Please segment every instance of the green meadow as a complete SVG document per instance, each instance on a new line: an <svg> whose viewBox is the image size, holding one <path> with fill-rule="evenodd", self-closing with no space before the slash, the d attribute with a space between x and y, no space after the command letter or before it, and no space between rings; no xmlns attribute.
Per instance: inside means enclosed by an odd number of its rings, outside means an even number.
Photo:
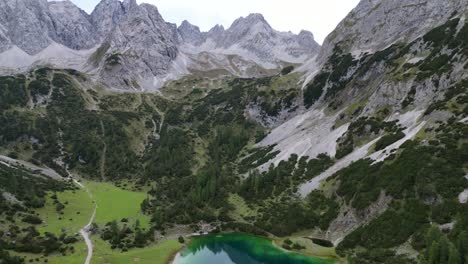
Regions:
<svg viewBox="0 0 468 264"><path fill-rule="evenodd" d="M46 201L46 205L38 210L39 216L45 223L37 229L41 232L50 232L58 235L65 231L70 234L78 233L81 228L87 224L94 210L94 204L88 193L83 189L71 191L66 191L62 193L56 193L59 202L65 205L61 215L56 210L56 206L54 203L50 193Z"/></svg>
<svg viewBox="0 0 468 264"><path fill-rule="evenodd" d="M142 227L148 227L150 218L147 216L140 213L140 204L146 197L146 193L142 192L135 192L122 189L117 187L110 183L106 183L86 181L87 182L83 182L92 195L98 206L94 223L100 224L104 224L111 221L126 218L131 222L134 221L139 220Z"/></svg>
<svg viewBox="0 0 468 264"><path fill-rule="evenodd" d="M112 250L108 244L97 237L93 237L93 242L95 249L91 263L94 264L125 264L129 263L148 264L165 264L171 262L172 257L184 246L175 240L168 240L146 248L138 249L134 249L127 252L123 252ZM49 263L54 264L61 264L65 263L70 264L83 264L87 254L86 246L83 242L75 246L76 250L75 254L64 256L53 256L49 258Z"/></svg>
<svg viewBox="0 0 468 264"><path fill-rule="evenodd" d="M82 189L57 193L57 200L65 206L61 213L57 212L52 193L48 195L45 206L36 211L44 222L38 229L41 233L50 232L58 235L65 231L69 234L78 234L80 229L88 223L96 203L97 207L94 223L100 226L115 220L119 221L124 218L128 219L129 223L135 223L138 219L143 228L149 228L150 217L140 213L140 204L146 197L146 193L126 190L117 187L110 183L82 181L88 190ZM92 236L94 248L92 263L100 264L123 263L143 263L162 264L167 263L176 252L182 248L181 244L175 240L169 240L146 248L129 250L127 253L111 249L109 244L101 239L98 235ZM81 240L73 245L75 252L66 256L56 255L47 257L48 263L57 264L82 264L87 256L87 248L85 242ZM14 254L25 257L29 260L36 259L38 255L28 254ZM44 261L44 256L39 259Z"/></svg>

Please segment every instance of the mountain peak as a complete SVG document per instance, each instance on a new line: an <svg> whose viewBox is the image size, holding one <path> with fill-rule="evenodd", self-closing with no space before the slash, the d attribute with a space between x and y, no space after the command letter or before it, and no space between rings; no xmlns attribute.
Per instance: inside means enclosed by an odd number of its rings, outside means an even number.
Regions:
<svg viewBox="0 0 468 264"><path fill-rule="evenodd" d="M122 0L124 1L116 0L101 0L96 6L93 11L92 14L96 12L101 13L102 13L106 8L108 12L112 12L118 9L122 10L125 14L126 13L132 8L138 6L136 0Z"/></svg>
<svg viewBox="0 0 468 264"><path fill-rule="evenodd" d="M184 20L178 28L179 33L184 41L185 42L192 44L196 44L197 45L204 41L204 39L200 30L199 27L192 24L186 20Z"/></svg>
<svg viewBox="0 0 468 264"><path fill-rule="evenodd" d="M198 31L200 31L199 27L192 24L187 20L184 20L179 27L179 29L192 29Z"/></svg>
<svg viewBox="0 0 468 264"><path fill-rule="evenodd" d="M218 24L216 25L208 31L210 32L208 33L213 32L211 33L217 32L221 32L225 31L225 29L223 25L220 25Z"/></svg>
<svg viewBox="0 0 468 264"><path fill-rule="evenodd" d="M87 16L87 15L82 9L77 6L70 0L65 0L63 1L52 1L48 2L48 6L49 10L53 13L64 15L68 15L71 13L82 13Z"/></svg>
<svg viewBox="0 0 468 264"><path fill-rule="evenodd" d="M266 21L263 15L259 13L253 13L249 14L245 19L250 20L265 21L266 23Z"/></svg>
<svg viewBox="0 0 468 264"><path fill-rule="evenodd" d="M137 0L125 0L122 3L122 7L123 5L124 9L128 11L129 10L135 7L138 7L138 5L136 1Z"/></svg>
<svg viewBox="0 0 468 264"><path fill-rule="evenodd" d="M94 28L90 21L90 16L84 11L70 1L66 0L67 1L61 1L49 2L49 11L54 20L54 30L51 29L49 34L55 41L73 49L85 49L92 48L96 43L94 36Z"/></svg>
<svg viewBox="0 0 468 264"><path fill-rule="evenodd" d="M270 25L269 24L265 19L263 15L258 13L253 13L251 14L250 14L246 17L241 17L235 20L231 26L230 29L243 28L254 26L254 25L259 24L265 25L266 27L271 29Z"/></svg>
<svg viewBox="0 0 468 264"><path fill-rule="evenodd" d="M299 34L297 35L300 37L306 38L310 38L314 40L314 36L312 32L305 30L301 30Z"/></svg>

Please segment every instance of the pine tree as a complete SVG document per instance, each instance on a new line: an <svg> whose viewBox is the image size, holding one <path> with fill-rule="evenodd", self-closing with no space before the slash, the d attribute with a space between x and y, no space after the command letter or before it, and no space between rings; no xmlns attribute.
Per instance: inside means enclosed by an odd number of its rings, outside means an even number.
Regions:
<svg viewBox="0 0 468 264"><path fill-rule="evenodd" d="M437 241L433 241L429 250L429 259L428 263L431 264L440 264L439 261L440 257L439 250L439 244Z"/></svg>
<svg viewBox="0 0 468 264"><path fill-rule="evenodd" d="M142 231L140 227L140 223L138 219L135 224L135 233L134 244L138 247L144 247L146 242L146 237L144 233Z"/></svg>
<svg viewBox="0 0 468 264"><path fill-rule="evenodd" d="M456 248L452 245L451 245L449 249L448 264L459 264L463 263L461 261L460 255Z"/></svg>
<svg viewBox="0 0 468 264"><path fill-rule="evenodd" d="M120 231L117 223L115 220L110 223L109 229L112 235L112 244L116 244L120 243Z"/></svg>
<svg viewBox="0 0 468 264"><path fill-rule="evenodd" d="M439 264L445 264L448 262L449 254L449 243L446 237L444 236L442 236L439 242Z"/></svg>
<svg viewBox="0 0 468 264"><path fill-rule="evenodd" d="M467 264L468 264L468 231L462 231L458 236L457 246L459 254L462 260L462 262L460 263Z"/></svg>
<svg viewBox="0 0 468 264"><path fill-rule="evenodd" d="M431 248L433 244L433 242L435 242L439 241L441 235L440 231L437 227L433 226L431 226L429 230L427 232L425 236L425 242L427 250L426 249L425 259L428 261L430 260ZM432 264L432 262L428 262L431 263Z"/></svg>
<svg viewBox="0 0 468 264"><path fill-rule="evenodd" d="M432 245L432 242L437 241L439 241L441 234L439 228L435 227L436 226L431 226L429 230L427 231L425 239L426 240L426 244L428 247Z"/></svg>

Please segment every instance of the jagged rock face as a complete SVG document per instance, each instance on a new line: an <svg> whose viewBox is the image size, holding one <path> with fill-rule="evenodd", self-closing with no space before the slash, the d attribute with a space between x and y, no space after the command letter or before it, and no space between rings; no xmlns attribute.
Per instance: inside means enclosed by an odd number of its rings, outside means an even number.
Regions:
<svg viewBox="0 0 468 264"><path fill-rule="evenodd" d="M7 35L8 32L6 28L1 23L0 25L0 51L3 51L7 49L11 46L11 42Z"/></svg>
<svg viewBox="0 0 468 264"><path fill-rule="evenodd" d="M364 52L372 52L380 50L397 41L407 42L423 34L446 20L457 12L467 12L468 0L452 0L448 1L432 0L410 0L406 1L392 0L362 0L358 5L337 27L326 39L319 56L319 61L324 62L332 52L335 45L339 43L346 52L350 52L355 55L359 55Z"/></svg>
<svg viewBox="0 0 468 264"><path fill-rule="evenodd" d="M46 2L48 0L19 0L17 1L9 0L0 2L0 51L3 51L15 45L30 55L36 54L55 42L62 44L72 49L88 49L97 44L95 37L93 26L88 15L69 1Z"/></svg>
<svg viewBox="0 0 468 264"><path fill-rule="evenodd" d="M134 5L130 2L124 2L123 5L127 13L115 27L112 32L105 41L111 45L109 54L119 54L123 60L118 66L117 72L113 66L110 71L105 68L101 72L101 76L110 81L114 79L121 79L119 87L124 87L138 80L149 81L156 76L167 74L172 61L177 57L179 38L176 26L165 22L159 13L156 7L148 4L143 4L139 6L133 0ZM151 86L151 83L149 83L144 86Z"/></svg>
<svg viewBox="0 0 468 264"><path fill-rule="evenodd" d="M166 56L171 59L174 59L177 53L177 48L178 40L177 29L175 25L165 22L159 13L156 7L147 4L143 4L139 6L136 5L130 9L126 17L118 24L117 24L113 34L109 35L107 42L111 43L114 49L121 50L131 49L137 51L152 53L157 52L161 55Z"/></svg>
<svg viewBox="0 0 468 264"><path fill-rule="evenodd" d="M221 25L215 25L214 27L207 32L206 37L211 39L216 43L222 41L223 36L225 32L225 28Z"/></svg>
<svg viewBox="0 0 468 264"><path fill-rule="evenodd" d="M109 33L113 30L115 26L121 22L129 11L131 7L136 6L136 1L127 1L122 2L115 0L102 0L96 7L91 14L91 20L92 24L96 27L96 36L101 39L103 39L107 37Z"/></svg>
<svg viewBox="0 0 468 264"><path fill-rule="evenodd" d="M248 42L257 39L259 45L261 41L271 42L274 35L274 31L270 25L267 22L262 15L258 14L252 14L244 18L242 17L234 21L230 28L224 32L224 40L217 44L220 47L228 48L235 44L244 42Z"/></svg>
<svg viewBox="0 0 468 264"><path fill-rule="evenodd" d="M95 30L91 22L89 15L68 1L49 2L49 10L54 22L55 31L52 31L53 37L58 42L72 49L87 49L91 48L97 44L97 41L95 37Z"/></svg>
<svg viewBox="0 0 468 264"><path fill-rule="evenodd" d="M53 24L52 19L48 11L48 5L47 0L8 0L0 2L0 22L4 28L4 35L1 42L2 52L13 44L30 54L34 54L40 51L50 45L51 41L49 37L49 29L53 28Z"/></svg>
<svg viewBox="0 0 468 264"><path fill-rule="evenodd" d="M206 40L206 38L202 33L198 27L191 24L186 20L185 19L179 27L178 30L181 36L184 43L188 43L196 45L198 45L202 44L202 42Z"/></svg>

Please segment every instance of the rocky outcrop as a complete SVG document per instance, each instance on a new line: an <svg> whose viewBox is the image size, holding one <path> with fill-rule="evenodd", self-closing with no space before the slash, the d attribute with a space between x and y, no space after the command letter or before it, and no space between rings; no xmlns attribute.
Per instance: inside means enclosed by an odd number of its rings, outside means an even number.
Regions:
<svg viewBox="0 0 468 264"><path fill-rule="evenodd" d="M54 30L51 30L49 35L51 35L53 40L65 46L75 50L88 49L92 48L98 43L95 37L96 35L95 29L90 19L90 16L82 10L77 7L70 1L59 1L55 2L49 2L48 8L54 24Z"/></svg>
<svg viewBox="0 0 468 264"><path fill-rule="evenodd" d="M192 25L192 24L186 20L184 20L178 28L178 30L184 43L196 45L201 45L205 40L206 42L206 34L202 34L198 26Z"/></svg>
<svg viewBox="0 0 468 264"><path fill-rule="evenodd" d="M168 74L172 63L177 56L178 52L179 36L175 24L166 23L158 11L156 7L148 4L136 5L135 1L127 1L122 3L123 10L127 13L113 27L112 31L105 40L105 45L110 45L100 64L100 75L105 83L110 85L114 88L121 88L132 87L136 89L150 89L158 85L152 80L156 77Z"/></svg>
<svg viewBox="0 0 468 264"><path fill-rule="evenodd" d="M54 35L51 30L54 24L51 16L48 10L48 5L47 0L22 0L18 1L14 0L6 0L0 2L0 23L3 28L4 37L0 44L3 48L0 52L11 47L11 45L15 45L29 54L35 54L49 46L51 43L51 39L50 35Z"/></svg>
<svg viewBox="0 0 468 264"><path fill-rule="evenodd" d="M96 30L96 36L101 40L105 39L109 35L116 25L123 21L130 10L131 7L136 5L136 2L127 0L122 2L115 0L102 0L95 8L91 14L91 23L95 26Z"/></svg>

